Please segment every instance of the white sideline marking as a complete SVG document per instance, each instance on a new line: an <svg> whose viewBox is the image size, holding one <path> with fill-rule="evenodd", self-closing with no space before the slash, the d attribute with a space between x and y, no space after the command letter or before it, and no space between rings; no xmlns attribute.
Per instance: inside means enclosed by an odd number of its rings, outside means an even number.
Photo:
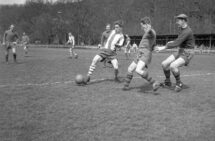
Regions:
<svg viewBox="0 0 215 141"><path fill-rule="evenodd" d="M19 87L34 86L42 86L40 87L45 86L47 86L61 84L66 84L73 83L76 81L72 80L71 81L67 81L61 82L63 81L59 82L61 81L57 82L53 82L39 83L34 83L18 84L10 84L0 85L0 88L9 87ZM193 74L181 75L181 77L190 77L201 76L205 76L214 75L215 73L206 73L204 74ZM92 82L101 81L106 80L111 78L102 78L100 79L94 79L90 81ZM142 77L136 76L138 77L133 77L134 79L138 79ZM159 75L156 77L165 77L160 75Z"/></svg>

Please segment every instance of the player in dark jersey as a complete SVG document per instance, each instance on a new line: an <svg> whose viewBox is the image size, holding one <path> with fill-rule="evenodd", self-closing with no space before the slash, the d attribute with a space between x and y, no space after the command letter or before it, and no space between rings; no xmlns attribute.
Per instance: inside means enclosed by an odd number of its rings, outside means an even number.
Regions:
<svg viewBox="0 0 215 141"><path fill-rule="evenodd" d="M133 72L135 71L143 78L149 82L153 86L153 90L155 91L160 87L160 83L156 81L149 76L147 68L151 61L152 56L152 52L154 48L156 39L156 33L153 28L152 29L150 18L148 17L144 17L146 18L142 18L140 23L141 27L144 31L144 33L138 49L137 56L133 62L132 62L128 68L128 71L127 76L125 80L125 84L124 85L123 90L129 90L129 85L133 77Z"/></svg>
<svg viewBox="0 0 215 141"><path fill-rule="evenodd" d="M17 57L16 53L16 49L18 37L18 35L14 30L14 25L12 25L14 24L10 25L9 30L5 31L3 38L3 45L5 48L5 59L7 64L8 62L9 54L9 50L12 49L13 57L15 63L16 61L16 57Z"/></svg>
<svg viewBox="0 0 215 141"><path fill-rule="evenodd" d="M177 39L173 41L168 42L165 46L157 47L156 46L156 51L160 51L165 49L170 48L178 47L178 49L177 53L171 55L166 59L162 62L162 67L166 78L163 84L162 82L163 87L164 86L171 86L170 74L170 70L174 76L176 80L176 82L175 91L178 92L182 90L183 84L180 79L180 74L179 67L185 66L189 64L190 61L194 54L194 52L188 52L187 49L190 48L194 48L194 38L193 33L191 29L188 25L187 21L188 19L187 15L183 14L179 14L181 15L176 16L176 23L181 30L180 34L179 34Z"/></svg>
<svg viewBox="0 0 215 141"><path fill-rule="evenodd" d="M99 49L105 48L104 47L111 32L111 25L109 23L106 25L106 29L102 34L101 39L101 43L98 45ZM112 66L111 62L106 60L102 60L104 63L104 67L112 67Z"/></svg>

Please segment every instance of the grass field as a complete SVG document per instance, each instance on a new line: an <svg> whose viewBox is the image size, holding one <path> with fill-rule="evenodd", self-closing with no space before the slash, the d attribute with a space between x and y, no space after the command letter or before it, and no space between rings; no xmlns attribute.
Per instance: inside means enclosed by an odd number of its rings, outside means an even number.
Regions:
<svg viewBox="0 0 215 141"><path fill-rule="evenodd" d="M13 63L11 55L9 64L4 63L4 54L1 49L0 56L0 141L215 141L215 55L196 55L193 59L189 66L181 69L181 74L185 87L179 94L169 89L160 88L157 92L153 92L151 86L136 74L131 84L131 89L128 91L122 91L123 83L119 83L112 81L113 77L113 72L112 68L104 68L102 63L98 64L97 68L92 77L92 82L85 86L78 86L74 83L74 79L77 74L86 74L89 66L93 57L98 51L82 49L76 50L79 55L79 59L69 59L67 49L36 48L31 48L28 56L24 57L23 49L18 49L18 63ZM160 63L164 59L171 54L167 53L154 54L152 62L149 68L150 74L156 79L160 81L164 79ZM121 51L119 54L120 72L121 80L126 74L128 65L133 59L127 60ZM173 76L171 81L175 82Z"/></svg>

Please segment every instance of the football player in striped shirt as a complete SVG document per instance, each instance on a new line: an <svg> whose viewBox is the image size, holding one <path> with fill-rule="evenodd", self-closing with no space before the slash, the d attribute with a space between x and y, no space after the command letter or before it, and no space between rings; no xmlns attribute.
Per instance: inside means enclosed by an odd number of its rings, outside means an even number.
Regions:
<svg viewBox="0 0 215 141"><path fill-rule="evenodd" d="M102 62L104 60L111 61L112 66L113 64L114 72L114 77L115 81L119 81L118 76L119 71L118 70L118 61L116 57L117 53L116 52L117 47L122 47L124 41L124 37L122 31L123 25L122 21L116 21L114 24L114 28L111 32L104 46L101 50L101 52L94 57L90 66L89 69L87 76L84 82L86 84L90 81L90 77L91 77L93 73L96 68L96 66L98 62Z"/></svg>

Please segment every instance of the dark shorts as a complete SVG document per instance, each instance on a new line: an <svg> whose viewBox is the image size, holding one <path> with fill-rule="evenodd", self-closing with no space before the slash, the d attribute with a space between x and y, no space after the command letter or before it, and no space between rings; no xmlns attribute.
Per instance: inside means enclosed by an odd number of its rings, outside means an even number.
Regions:
<svg viewBox="0 0 215 141"><path fill-rule="evenodd" d="M177 52L173 54L175 58L176 59L180 58L184 59L185 63L185 65L189 63L193 56L193 54L187 51L185 51L185 50L180 48Z"/></svg>
<svg viewBox="0 0 215 141"><path fill-rule="evenodd" d="M16 47L16 44L12 42L6 42L5 46L4 47L7 52L9 50Z"/></svg>
<svg viewBox="0 0 215 141"><path fill-rule="evenodd" d="M115 51L104 49L102 49L102 50L98 55L102 57L102 58L101 62L106 61L104 60L109 61L110 61L114 59L116 59L116 55L117 55Z"/></svg>
<svg viewBox="0 0 215 141"><path fill-rule="evenodd" d="M140 47L140 50L139 48L135 58L134 59L135 63L139 63L137 62L140 61L140 60L144 62L146 65L147 67L151 62L152 56L152 52L150 50L143 48L142 50Z"/></svg>

